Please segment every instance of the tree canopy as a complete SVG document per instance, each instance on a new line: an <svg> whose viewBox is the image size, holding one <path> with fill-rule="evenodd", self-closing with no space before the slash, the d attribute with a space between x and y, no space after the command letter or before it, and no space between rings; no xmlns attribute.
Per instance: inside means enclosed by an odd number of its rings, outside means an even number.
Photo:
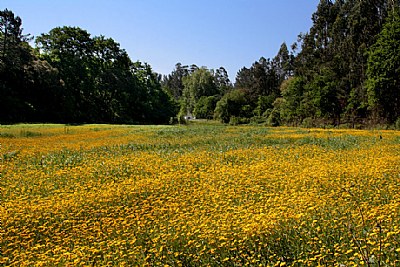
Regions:
<svg viewBox="0 0 400 267"><path fill-rule="evenodd" d="M377 35L377 40L370 49L368 54L367 71L367 78L366 83L368 98L368 104L374 115L386 119L390 122L393 122L400 117L400 41L400 20L399 9L395 9L389 16L386 21L381 32Z"/></svg>
<svg viewBox="0 0 400 267"><path fill-rule="evenodd" d="M22 35L21 21L20 17L15 17L11 11L6 10L1 13L0 27L1 31L0 40L1 48L0 52L1 106L2 115L0 119L1 123L26 122L101 123L167 123L176 113L176 108L172 100L167 93L163 91L158 75L152 71L150 65L139 62L132 62L125 50L120 48L119 44L112 39L101 36L92 37L87 31L77 27L59 27L52 29L49 33L41 35L35 39L36 49L30 48L28 36Z"/></svg>

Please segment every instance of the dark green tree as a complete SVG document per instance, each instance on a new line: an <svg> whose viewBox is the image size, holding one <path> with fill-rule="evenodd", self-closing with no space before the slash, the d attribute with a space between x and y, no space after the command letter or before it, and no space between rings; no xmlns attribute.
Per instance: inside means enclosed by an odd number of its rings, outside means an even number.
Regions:
<svg viewBox="0 0 400 267"><path fill-rule="evenodd" d="M333 119L335 124L340 124L340 119L341 109L338 94L337 83L334 74L328 69L326 69L315 75L310 83L306 87L306 91L310 92L313 100L313 104L316 108L316 112L315 116L319 118L329 119Z"/></svg>
<svg viewBox="0 0 400 267"><path fill-rule="evenodd" d="M125 50L121 49L119 44L111 38L106 38L103 36L93 37L93 49L94 55L91 59L91 70L90 74L93 78L92 92L90 98L90 102L91 110L97 110L97 114L91 119L100 122L110 122L114 123L119 122L124 122L123 117L127 115L125 113L126 107L122 106L123 100L122 92L129 92L133 83L131 80L133 79L131 69L133 64Z"/></svg>
<svg viewBox="0 0 400 267"><path fill-rule="evenodd" d="M253 79L251 70L245 67L242 67L238 72L236 76L235 88L239 88L243 89L247 88L251 88L251 87L253 83Z"/></svg>
<svg viewBox="0 0 400 267"><path fill-rule="evenodd" d="M172 103L166 92L162 90L159 77L152 71L150 66L139 62L133 63L128 56L125 50L121 49L119 44L112 39L101 36L92 38L88 32L82 29L74 27L53 28L48 34L43 34L36 39L36 44L41 58L47 61L59 71L59 75L65 87L65 100L64 105L68 111L64 118L68 121L80 123L84 122L121 123L166 123L173 114L174 110Z"/></svg>
<svg viewBox="0 0 400 267"><path fill-rule="evenodd" d="M93 72L96 72L94 56L95 57L94 41L88 32L82 29L75 27L65 27L53 28L48 34L43 34L36 38L35 42L42 59L48 61L53 66L58 69L60 73L60 77L63 81L67 92L65 105L69 111L67 120L77 122L94 122L94 116L99 113L91 108L95 107L94 100L94 80L96 76Z"/></svg>
<svg viewBox="0 0 400 267"><path fill-rule="evenodd" d="M197 102L194 108L193 115L198 119L212 119L214 115L214 111L216 107L217 100L218 100L217 96L202 96Z"/></svg>
<svg viewBox="0 0 400 267"><path fill-rule="evenodd" d="M22 34L22 20L11 11L7 10L0 11L0 115L0 122L6 123L22 121L27 121L29 116L33 111L32 107L28 98L29 90L26 86L25 67L32 61L33 57L31 53L31 49L28 43L30 39L29 35Z"/></svg>
<svg viewBox="0 0 400 267"><path fill-rule="evenodd" d="M388 1L382 0L360 1L351 0L347 1L340 5L340 11L333 30L334 37L333 50L335 57L334 63L332 68L338 78L338 84L342 91L342 101L345 113L344 117L350 119L353 123L357 117L367 117L366 109L367 95L364 83L366 78L367 62L367 52L370 46L374 43L376 36L380 31L383 21L387 15L387 7Z"/></svg>
<svg viewBox="0 0 400 267"><path fill-rule="evenodd" d="M63 105L65 98L65 92L63 84L60 80L58 70L50 65L46 60L34 59L25 67L25 72L24 87L27 88L25 98L26 96L26 103L28 103L32 111L25 113L26 121L33 122L67 122L63 119L68 112Z"/></svg>
<svg viewBox="0 0 400 267"><path fill-rule="evenodd" d="M247 118L251 117L252 112L251 108L249 104L249 100L245 91L241 89L234 89L225 94L217 103L215 109L214 118L221 121L221 122L226 123L230 122L231 118Z"/></svg>
<svg viewBox="0 0 400 267"><path fill-rule="evenodd" d="M223 67L217 68L214 74L215 79L215 83L221 96L222 96L227 92L233 88L232 84L229 78L229 76L227 70Z"/></svg>
<svg viewBox="0 0 400 267"><path fill-rule="evenodd" d="M277 55L274 57L273 62L275 66L276 70L276 73L278 77L281 82L293 75L294 65L293 67L294 55L290 54L287 46L285 42L281 45Z"/></svg>
<svg viewBox="0 0 400 267"><path fill-rule="evenodd" d="M400 117L400 40L400 22L399 9L395 8L390 14L385 23L382 30L378 36L377 40L368 53L368 64L366 85L368 92L368 104L370 109L374 112L375 116L378 116L392 123Z"/></svg>
<svg viewBox="0 0 400 267"><path fill-rule="evenodd" d="M270 93L271 89L268 83L269 83L269 79L267 71L268 71L269 65L270 62L266 60L266 59L262 57L258 62L254 62L254 63L251 68L252 78L253 78L251 87L247 89L251 99L254 101L257 101L258 97L262 95L267 95Z"/></svg>
<svg viewBox="0 0 400 267"><path fill-rule="evenodd" d="M238 73L236 79L235 88L244 90L248 95L250 100L255 107L260 96L271 96L271 105L275 98L279 96L279 88L280 82L276 66L274 62L269 59L265 59L264 57L261 57L260 60L253 63L250 69L242 68Z"/></svg>
<svg viewBox="0 0 400 267"><path fill-rule="evenodd" d="M28 43L31 39L28 34L24 36L22 26L22 21L20 17L14 15L12 11L5 9L4 11L0 11L0 69L9 68L17 68L17 69L31 60L31 56L30 49Z"/></svg>
<svg viewBox="0 0 400 267"><path fill-rule="evenodd" d="M180 63L177 63L174 70L168 75L164 77L163 82L162 82L165 89L167 91L173 96L175 100L179 100L182 96L183 90L184 89L183 80L184 77L189 75L189 71L188 66L184 66Z"/></svg>

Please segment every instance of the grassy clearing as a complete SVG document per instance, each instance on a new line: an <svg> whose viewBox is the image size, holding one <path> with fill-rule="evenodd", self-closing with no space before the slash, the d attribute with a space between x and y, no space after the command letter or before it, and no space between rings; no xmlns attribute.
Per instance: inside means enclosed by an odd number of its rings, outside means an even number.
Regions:
<svg viewBox="0 0 400 267"><path fill-rule="evenodd" d="M130 126L86 125L82 126L36 125L0 126L1 248L0 263L6 266L69 266L73 265L102 266L313 266L400 266L400 133L395 131L369 131L280 128L192 124L187 126Z"/></svg>

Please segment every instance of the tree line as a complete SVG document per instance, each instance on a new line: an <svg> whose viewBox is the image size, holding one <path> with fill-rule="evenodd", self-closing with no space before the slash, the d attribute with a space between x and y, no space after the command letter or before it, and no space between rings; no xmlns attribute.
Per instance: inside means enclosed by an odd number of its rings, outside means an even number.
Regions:
<svg viewBox="0 0 400 267"><path fill-rule="evenodd" d="M382 124L396 124L400 129L400 34L399 1L387 0L339 0L335 1L321 0L312 18L313 24L307 33L299 34L297 42L288 47L286 43L282 44L276 56L270 60L262 57L248 68L244 67L237 73L234 85L228 82L221 85L214 79L214 84L206 87L211 89L205 94L199 95L203 87L191 80L199 80L197 71L205 75L206 69L194 71L177 63L175 70L163 80L165 88L181 101L181 113L188 113L200 118L214 118L226 123L264 122L270 125L292 125L315 126L345 124L349 127ZM216 72L209 70L209 76L216 76ZM223 89L214 90L214 87Z"/></svg>
<svg viewBox="0 0 400 267"><path fill-rule="evenodd" d="M308 32L299 34L297 41L289 47L284 42L273 59L261 58L250 66L239 70L232 84L225 68L213 69L178 63L170 74L163 76L154 73L148 63L132 62L125 51L113 39L102 36L93 37L83 29L70 27L58 27L36 38L34 49L29 45L30 37L22 34L21 19L8 10L0 12L0 110L2 123L42 121L50 122L81 123L93 122L102 123L155 123L184 122L186 116L207 119L214 119L233 124L244 123L266 123L273 126L286 125L319 126L329 124L334 125L345 124L351 127L368 124L400 125L400 87L399 83L400 65L400 2L396 0L321 0L312 16L312 25Z"/></svg>
<svg viewBox="0 0 400 267"><path fill-rule="evenodd" d="M119 44L112 39L101 36L92 36L86 31L77 27L59 27L52 29L49 33L38 36L35 40L35 49L28 44L33 39L22 33L22 21L9 10L0 11L0 123L33 122L82 123L126 123L130 124L147 123L166 123L177 113L175 104L166 92L162 89L159 75L153 72L149 64L138 62L132 62L125 50L120 48Z"/></svg>

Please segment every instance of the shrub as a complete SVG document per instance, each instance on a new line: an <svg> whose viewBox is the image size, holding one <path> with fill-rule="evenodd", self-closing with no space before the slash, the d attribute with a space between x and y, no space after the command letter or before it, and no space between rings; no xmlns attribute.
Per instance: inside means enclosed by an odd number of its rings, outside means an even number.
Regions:
<svg viewBox="0 0 400 267"><path fill-rule="evenodd" d="M400 130L400 117L398 118L397 119L395 123L395 129Z"/></svg>
<svg viewBox="0 0 400 267"><path fill-rule="evenodd" d="M312 128L314 124L314 122L312 118L310 117L306 117L308 118L303 119L302 123L302 127L308 128Z"/></svg>

